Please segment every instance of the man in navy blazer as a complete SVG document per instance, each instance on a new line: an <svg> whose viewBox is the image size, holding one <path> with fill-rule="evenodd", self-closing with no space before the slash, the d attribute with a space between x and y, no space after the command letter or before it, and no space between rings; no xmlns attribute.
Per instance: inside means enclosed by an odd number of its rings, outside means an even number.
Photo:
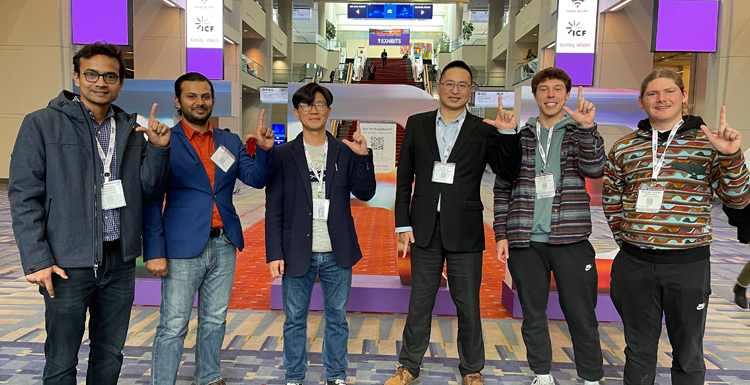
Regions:
<svg viewBox="0 0 750 385"><path fill-rule="evenodd" d="M328 385L346 385L348 327L346 319L346 310L352 279L352 268L362 257L351 211L350 194L361 200L367 201L375 195L376 185L372 153L358 128L351 141L339 141L324 129L334 99L329 90L315 83L309 83L298 90L292 97L293 113L302 124L303 129L296 139L277 148L277 162L266 189L266 257L272 277L282 277L282 290L285 319L283 330L285 378L287 384L302 384L307 370L307 319L313 286L319 275L323 294L325 318L326 322L322 355Z"/></svg>
<svg viewBox="0 0 750 385"><path fill-rule="evenodd" d="M273 167L273 131L262 125L263 110L255 135L247 135L257 140L258 147L255 160L247 153L240 138L235 134L219 129L214 129L209 121L213 107L214 93L212 83L200 73L188 73L175 80L175 103L184 119L171 129L173 141L166 203L163 195L145 205L143 231L144 255L149 271L162 279L161 293L162 297L160 322L153 343L151 384L174 384L182 355L183 347L195 294L199 290L199 302L196 353L195 383L201 385L223 385L226 381L220 377L220 353L225 331L227 310L233 284L237 249L243 250L244 243L241 225L232 200L236 178L255 188L264 188Z"/></svg>

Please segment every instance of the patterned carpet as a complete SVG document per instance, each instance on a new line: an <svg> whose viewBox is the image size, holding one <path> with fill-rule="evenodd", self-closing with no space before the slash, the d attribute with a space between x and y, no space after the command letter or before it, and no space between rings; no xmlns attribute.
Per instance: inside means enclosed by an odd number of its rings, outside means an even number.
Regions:
<svg viewBox="0 0 750 385"><path fill-rule="evenodd" d="M42 383L44 329L43 302L36 289L24 280L11 230L6 187L0 188L0 384L27 385ZM731 288L749 253L747 245L739 245L721 210L714 208L715 241L712 247L712 265L713 293L709 310L705 347L708 384L750 385L750 313L733 305ZM230 384L283 384L282 349L281 331L284 318L280 312L232 309L229 315L222 359L223 374ZM348 379L350 383L375 384L384 382L394 372L405 316L350 313L350 326ZM487 384L530 384L531 378L520 333L521 321L503 317L484 317L486 366L483 371ZM147 384L150 380L151 346L159 314L156 307L136 307L133 309L120 384ZM455 339L457 327L454 317L434 317L430 345L423 363L423 383L430 385L457 385L460 380ZM564 322L550 322L550 334L553 344L553 375L560 385L580 384L573 365L570 335ZM602 323L600 332L605 368L604 384L621 384L624 342L621 325ZM311 312L308 322L309 369L305 385L320 384L325 378L320 355L325 322L322 313ZM193 313L177 384L191 384L194 366L195 317ZM612 249L611 237L600 209L593 208L595 231L591 241L600 252ZM670 384L671 347L664 332L660 344L657 384ZM247 289L255 297L233 298L235 302L248 301L254 307L268 301L268 290ZM245 232L248 250L257 248L262 237L253 224ZM87 339L80 353L79 383L84 384L88 352ZM487 264L484 282L488 284L503 277L495 266ZM242 258L243 261L255 261L255 267L265 272L265 263L250 258ZM497 307L487 301L490 295L483 295L483 306ZM357 226L358 231L365 234L369 229Z"/></svg>

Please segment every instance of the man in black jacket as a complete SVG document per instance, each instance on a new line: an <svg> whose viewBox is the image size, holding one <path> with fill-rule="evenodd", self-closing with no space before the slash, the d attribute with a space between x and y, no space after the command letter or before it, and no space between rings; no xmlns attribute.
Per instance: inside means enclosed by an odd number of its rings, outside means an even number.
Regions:
<svg viewBox="0 0 750 385"><path fill-rule="evenodd" d="M127 113L112 104L123 85L125 67L120 51L113 45L96 43L83 47L74 57L74 81L80 88L81 96L64 91L45 108L27 115L22 124L13 150L9 174L9 197L13 229L26 279L33 284L38 284L45 303L46 338L43 384L76 385L76 368L88 310L90 349L86 383L100 385L117 384L134 295L135 260L141 253L142 200L163 193L168 176L170 135L169 128L155 119L156 103L152 109L148 127L140 127L136 122L136 115Z"/></svg>
<svg viewBox="0 0 750 385"><path fill-rule="evenodd" d="M495 121L479 118L469 113L466 108L472 89L472 75L469 67L463 61L455 61L446 65L438 89L441 104L438 110L410 116L407 122L397 170L397 186L395 207L396 229L406 249L412 243L411 260L412 286L409 304L409 312L403 334L403 344L399 357L399 369L385 385L409 385L419 381L419 365L428 346L431 328L431 315L444 266L447 262L447 275L451 295L457 308L459 368L464 385L479 385L484 381L480 373L484 366L484 349L479 307L479 293L482 269L482 252L485 246L483 211L479 188L487 163L502 179L515 180L520 168L520 136L512 129L499 132L497 127L502 127L500 113ZM412 197L412 182L416 181Z"/></svg>

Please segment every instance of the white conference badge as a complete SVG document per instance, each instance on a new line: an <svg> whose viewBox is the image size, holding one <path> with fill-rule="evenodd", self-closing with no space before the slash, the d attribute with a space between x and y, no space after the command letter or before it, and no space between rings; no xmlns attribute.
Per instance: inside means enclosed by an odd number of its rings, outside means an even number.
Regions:
<svg viewBox="0 0 750 385"><path fill-rule="evenodd" d="M221 145L215 152L211 157L211 160L217 165L226 173L229 169L234 163L236 159L234 156L225 146Z"/></svg>
<svg viewBox="0 0 750 385"><path fill-rule="evenodd" d="M639 190L636 203L636 212L643 213L659 213L662 204L664 193L664 189L659 187L650 187L644 184Z"/></svg>
<svg viewBox="0 0 750 385"><path fill-rule="evenodd" d="M113 181L105 182L102 187L102 210L108 210L120 208L126 206L126 200L125 202L124 192L121 180L115 180Z"/></svg>
<svg viewBox="0 0 750 385"><path fill-rule="evenodd" d="M327 220L328 216L330 203L329 199L313 199L313 219Z"/></svg>
<svg viewBox="0 0 750 385"><path fill-rule="evenodd" d="M555 196L555 186L554 177L553 173L549 172L544 172L546 173L537 174L535 178L535 183L536 195L537 199L548 198Z"/></svg>
<svg viewBox="0 0 750 385"><path fill-rule="evenodd" d="M432 182L438 183L449 184L453 184L454 177L455 171L455 163L446 163L435 161L433 171L432 178Z"/></svg>

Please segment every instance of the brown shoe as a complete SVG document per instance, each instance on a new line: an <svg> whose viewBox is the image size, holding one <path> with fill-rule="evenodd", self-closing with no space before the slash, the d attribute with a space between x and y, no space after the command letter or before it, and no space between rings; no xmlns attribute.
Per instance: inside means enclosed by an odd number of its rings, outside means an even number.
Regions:
<svg viewBox="0 0 750 385"><path fill-rule="evenodd" d="M421 382L420 377L413 377L408 371L405 367L399 365L399 366L394 376L387 380L384 385L415 385Z"/></svg>
<svg viewBox="0 0 750 385"><path fill-rule="evenodd" d="M484 385L484 379L480 373L473 373L475 374L470 374L462 378L462 385Z"/></svg>
<svg viewBox="0 0 750 385"><path fill-rule="evenodd" d="M211 385L226 385L226 379L222 378L221 379L217 381L210 384Z"/></svg>

